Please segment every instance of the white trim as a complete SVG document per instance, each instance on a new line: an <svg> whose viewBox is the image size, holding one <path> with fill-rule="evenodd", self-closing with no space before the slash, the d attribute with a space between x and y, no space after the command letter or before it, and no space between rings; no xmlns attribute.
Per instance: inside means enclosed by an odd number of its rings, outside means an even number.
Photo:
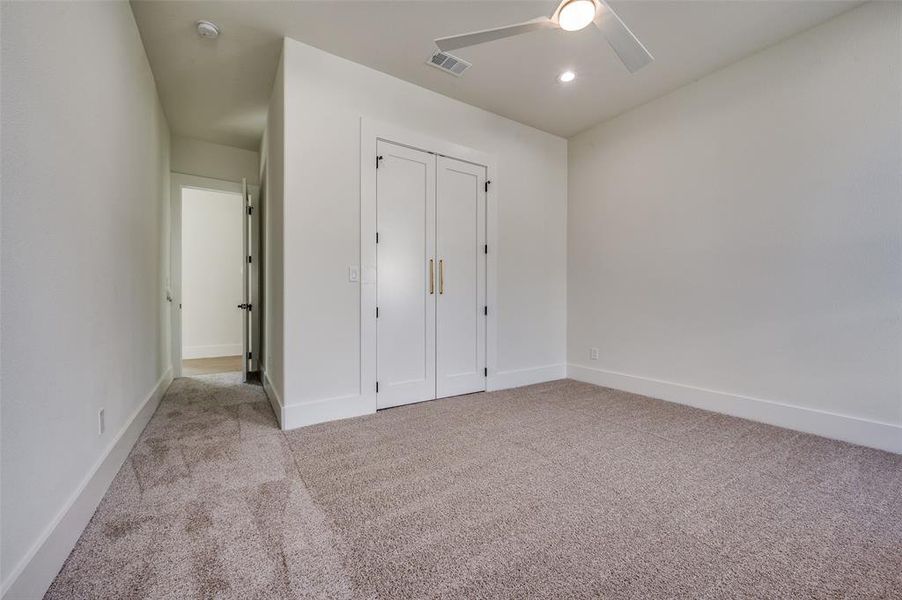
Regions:
<svg viewBox="0 0 902 600"><path fill-rule="evenodd" d="M375 404L367 395L346 395L338 397L329 398L285 406L278 400L278 408L274 407L278 414L283 414L282 429L287 430L339 419L351 418L376 413ZM566 378L566 364L560 364L500 372L487 378L487 391L491 391L517 387ZM270 384L264 373L264 387L269 391ZM274 397L279 398L273 390Z"/></svg>
<svg viewBox="0 0 902 600"><path fill-rule="evenodd" d="M497 159L494 155L392 124L379 121L362 116L360 120L360 355L360 369L359 390L361 407L368 403L375 411L377 403L375 390L376 372L376 332L374 315L376 303L376 246L375 242L376 222L375 202L370 201L375 195L376 187L375 168L376 144L379 139L486 167L486 180L491 181L486 197L486 240L489 250L486 265L486 296L489 309L486 324L486 365L490 379L496 374L498 361L497 343L498 329L498 212L497 207L500 185ZM357 413L343 405L340 413L349 416L367 413ZM329 405L336 399L326 399L316 402Z"/></svg>
<svg viewBox="0 0 902 600"><path fill-rule="evenodd" d="M498 281L499 272L498 261L500 247L498 207L500 195L500 179L497 161L491 156L491 164L486 166L486 181L490 182L485 196L486 208L486 243L488 247L488 253L486 263L486 304L488 308L488 314L486 318L486 342L487 392L492 378L499 375L498 370L499 361L498 344L498 317L500 312L499 308L498 293L499 288Z"/></svg>
<svg viewBox="0 0 902 600"><path fill-rule="evenodd" d="M348 395L338 397L328 398L304 403L288 405L283 407L283 414L284 418L282 428L288 430L324 422L372 414L376 412L375 402L368 395Z"/></svg>
<svg viewBox="0 0 902 600"><path fill-rule="evenodd" d="M262 382L265 393L277 418L280 428L284 430L287 428L284 426L285 420L285 413L282 401L278 393L272 384L264 367L262 373Z"/></svg>
<svg viewBox="0 0 902 600"><path fill-rule="evenodd" d="M239 194L239 196L242 192L242 184L240 182L211 178L171 171L171 180L181 186L194 189L209 190L214 190Z"/></svg>
<svg viewBox="0 0 902 600"><path fill-rule="evenodd" d="M182 359L190 359L216 357L225 357L240 356L242 352L242 342L236 342L238 343L211 345L203 345L184 347L182 353Z"/></svg>
<svg viewBox="0 0 902 600"><path fill-rule="evenodd" d="M561 379L567 377L567 364L556 364L530 368L496 372L488 377L487 384L487 391L492 391L512 388Z"/></svg>
<svg viewBox="0 0 902 600"><path fill-rule="evenodd" d="M280 421L284 430L296 428L339 419L351 418L376 413L376 407L372 399L366 395L348 395L283 406L273 389L272 393L278 405L273 405L277 413L284 415ZM487 380L487 391L512 388L566 378L566 365L559 364L501 372L489 376ZM270 393L271 384L264 374L264 388Z"/></svg>
<svg viewBox="0 0 902 600"><path fill-rule="evenodd" d="M89 522L101 500L154 412L172 380L171 367L163 373L152 390L135 410L80 483L23 558L11 571L2 586L2 598L10 600L21 598L41 598L49 587Z"/></svg>
<svg viewBox="0 0 902 600"><path fill-rule="evenodd" d="M570 364L568 368L568 376L573 379L730 415L887 451L902 454L902 425L893 424L773 401L650 378Z"/></svg>

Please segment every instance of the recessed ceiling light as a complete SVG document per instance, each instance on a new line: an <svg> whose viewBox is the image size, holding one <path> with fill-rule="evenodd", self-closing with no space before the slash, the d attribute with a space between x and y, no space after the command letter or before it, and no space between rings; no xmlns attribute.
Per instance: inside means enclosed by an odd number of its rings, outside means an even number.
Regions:
<svg viewBox="0 0 902 600"><path fill-rule="evenodd" d="M596 8L595 3L591 0L572 0L559 9L558 22L561 28L567 31L576 31L585 27L595 19Z"/></svg>
<svg viewBox="0 0 902 600"><path fill-rule="evenodd" d="M199 36L203 38L214 39L218 37L220 33L219 27L214 23L204 20L200 20L196 22L196 29Z"/></svg>
<svg viewBox="0 0 902 600"><path fill-rule="evenodd" d="M565 71L558 76L558 81L564 83L572 82L575 79L576 75L573 71Z"/></svg>

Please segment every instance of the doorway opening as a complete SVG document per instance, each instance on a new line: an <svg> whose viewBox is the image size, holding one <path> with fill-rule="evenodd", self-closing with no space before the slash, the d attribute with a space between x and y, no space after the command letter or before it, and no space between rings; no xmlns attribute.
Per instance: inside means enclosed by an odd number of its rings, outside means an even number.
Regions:
<svg viewBox="0 0 902 600"><path fill-rule="evenodd" d="M254 262L257 233L253 201L257 189L246 184L173 174L172 205L171 285L173 301L171 354L175 376L194 377L232 372L244 382L254 378L255 343L260 329L252 318L258 277L252 270L259 267Z"/></svg>
<svg viewBox="0 0 902 600"><path fill-rule="evenodd" d="M243 301L242 264L242 216L243 200L240 193L185 187L182 192L182 299L182 374L186 376L236 371L241 371L243 314L237 306Z"/></svg>

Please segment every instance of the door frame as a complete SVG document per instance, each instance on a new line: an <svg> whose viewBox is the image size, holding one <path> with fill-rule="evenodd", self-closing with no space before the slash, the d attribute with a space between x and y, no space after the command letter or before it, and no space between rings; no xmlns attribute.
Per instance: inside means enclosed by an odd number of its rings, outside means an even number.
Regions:
<svg viewBox="0 0 902 600"><path fill-rule="evenodd" d="M180 377L182 373L182 313L181 309L182 297L182 261L181 226L182 192L183 188L228 192L242 196L242 183L171 172L170 177L170 253L169 286L171 293L171 344L170 349L173 377ZM248 190L255 199L258 194L259 186L248 184ZM245 202L242 197L242 207ZM255 267L260 269L260 263Z"/></svg>
<svg viewBox="0 0 902 600"><path fill-rule="evenodd" d="M489 250L486 259L486 301L488 308L486 324L486 365L488 372L485 389L492 389L491 381L497 370L497 333L498 313L497 306L498 212L497 201L499 197L500 181L497 158L494 154L488 153L403 127L361 116L360 121L361 132L360 155L360 251L359 274L360 304L360 368L359 391L363 405L377 409L376 380L377 339L375 314L376 304L376 175L375 162L377 141L380 140L486 167L486 180L491 182L486 193L486 242Z"/></svg>

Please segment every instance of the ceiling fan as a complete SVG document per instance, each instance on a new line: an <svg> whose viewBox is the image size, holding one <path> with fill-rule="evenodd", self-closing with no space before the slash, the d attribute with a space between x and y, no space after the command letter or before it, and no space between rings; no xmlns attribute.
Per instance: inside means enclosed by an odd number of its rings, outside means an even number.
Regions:
<svg viewBox="0 0 902 600"><path fill-rule="evenodd" d="M550 17L541 17L521 23L436 39L435 43L441 51L445 52L543 29L562 29L566 31L575 31L580 30L592 23L602 32L609 44L629 71L633 73L653 61L653 57L604 0L563 0Z"/></svg>

